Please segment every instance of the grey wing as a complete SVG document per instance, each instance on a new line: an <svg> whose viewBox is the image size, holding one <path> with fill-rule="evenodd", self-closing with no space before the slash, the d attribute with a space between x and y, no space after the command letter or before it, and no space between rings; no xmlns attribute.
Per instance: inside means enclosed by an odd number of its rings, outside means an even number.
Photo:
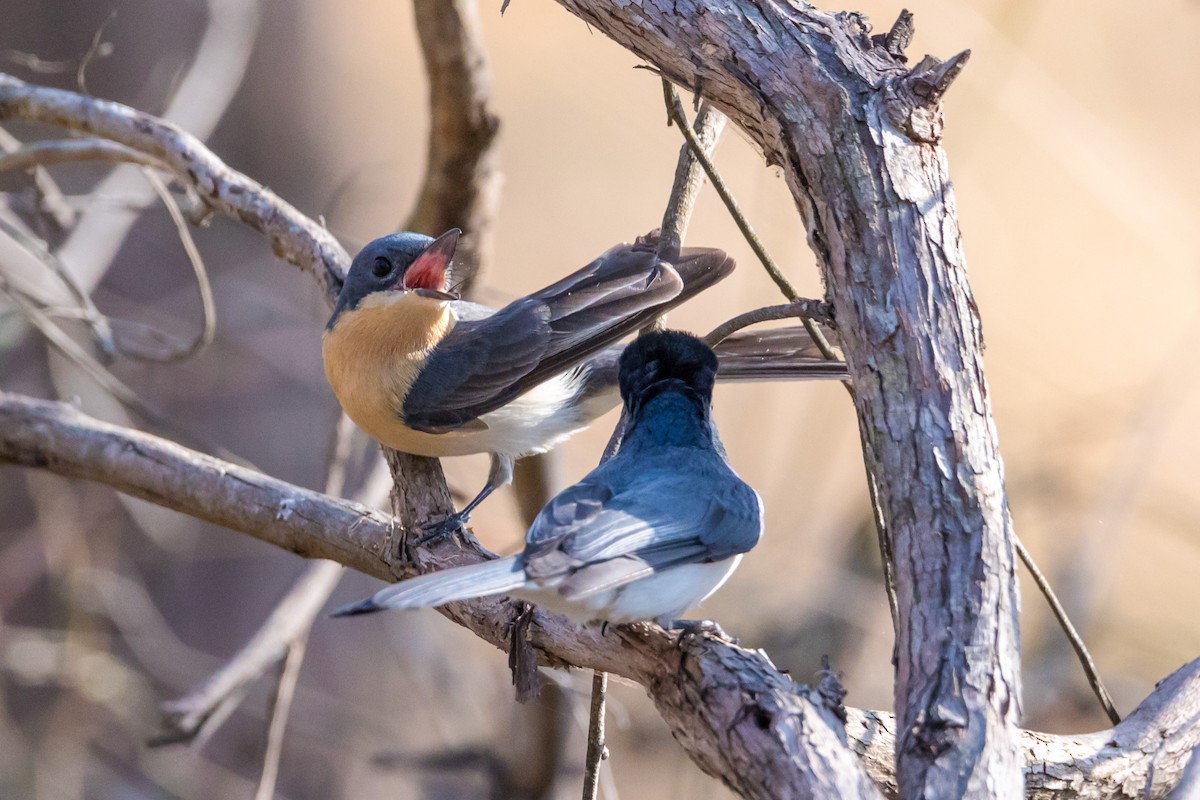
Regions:
<svg viewBox="0 0 1200 800"><path fill-rule="evenodd" d="M485 318L461 320L431 353L403 401L403 420L411 428L434 433L454 429L502 406L547 379L566 370L639 327L656 309L679 295L684 283L671 265L657 259L653 252L626 245L611 249L582 270L537 293L521 299Z"/></svg>
<svg viewBox="0 0 1200 800"><path fill-rule="evenodd" d="M528 576L533 579L563 576L558 589L566 597L582 597L628 583L654 571L679 564L720 561L754 548L762 534L762 505L756 492L726 469L709 479L683 471L666 474L644 474L617 491L595 475L561 493L543 510L530 529L523 558Z"/></svg>

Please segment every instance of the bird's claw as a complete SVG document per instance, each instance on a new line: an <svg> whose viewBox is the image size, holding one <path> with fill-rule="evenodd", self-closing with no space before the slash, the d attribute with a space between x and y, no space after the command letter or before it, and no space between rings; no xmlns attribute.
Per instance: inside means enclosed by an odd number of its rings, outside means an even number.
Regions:
<svg viewBox="0 0 1200 800"><path fill-rule="evenodd" d="M422 534L413 541L416 546L424 546L430 543L448 538L456 533L465 532L465 526L469 518L469 514L461 513L454 513L441 520L425 523L421 525Z"/></svg>
<svg viewBox="0 0 1200 800"><path fill-rule="evenodd" d="M739 640L728 635L716 621L710 620L674 620L671 625L671 629L679 631L679 639L681 643L685 637L706 634L710 636L732 644L737 644Z"/></svg>

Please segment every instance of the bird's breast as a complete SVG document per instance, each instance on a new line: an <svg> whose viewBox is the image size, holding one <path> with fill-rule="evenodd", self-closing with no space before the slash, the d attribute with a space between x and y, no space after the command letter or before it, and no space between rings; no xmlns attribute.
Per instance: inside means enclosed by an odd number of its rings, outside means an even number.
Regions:
<svg viewBox="0 0 1200 800"><path fill-rule="evenodd" d="M356 309L342 312L333 328L324 333L322 348L326 377L344 411L362 429L386 446L409 453L440 455L430 450L442 436L412 430L401 422L401 409L404 398L432 350L454 326L456 318L448 303L408 292L367 296Z"/></svg>

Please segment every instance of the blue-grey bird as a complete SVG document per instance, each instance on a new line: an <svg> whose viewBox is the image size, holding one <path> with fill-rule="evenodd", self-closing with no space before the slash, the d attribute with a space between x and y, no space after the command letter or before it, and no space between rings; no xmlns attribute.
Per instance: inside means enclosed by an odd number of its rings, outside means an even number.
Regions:
<svg viewBox="0 0 1200 800"><path fill-rule="evenodd" d="M619 387L631 423L616 454L545 505L528 531L524 551L517 555L423 575L385 588L369 599L335 612L338 617L390 608L432 607L477 597L505 594L565 615L579 623L596 620L618 623L652 619L667 627L720 588L764 530L761 498L730 468L711 416L711 396L719 362L711 349L691 335L670 331L643 335L632 342L619 358Z"/></svg>
<svg viewBox="0 0 1200 800"><path fill-rule="evenodd" d="M487 486L443 527L455 529L490 492L511 480L514 458L548 450L618 404L616 364L621 348L616 343L651 319L728 276L735 264L722 250L687 247L673 264L658 259L652 239L613 247L585 267L550 286L497 310L461 300L449 292L452 259L459 232L456 228L436 239L413 233L397 233L374 240L355 256L322 342L325 373L343 409L356 424L387 447L417 455L440 457L489 452L493 461ZM746 338L723 346L721 377L735 380L845 378L845 364L825 362L801 352L809 339L790 347L766 338L761 346L747 346Z"/></svg>

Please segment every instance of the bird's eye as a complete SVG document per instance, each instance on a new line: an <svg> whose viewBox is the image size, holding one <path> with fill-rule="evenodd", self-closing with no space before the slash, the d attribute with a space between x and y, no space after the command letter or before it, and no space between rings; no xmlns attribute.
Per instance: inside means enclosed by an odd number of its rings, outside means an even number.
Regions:
<svg viewBox="0 0 1200 800"><path fill-rule="evenodd" d="M391 272L392 267L389 261L383 257L377 257L374 262L373 269L373 274L377 277L381 278L386 276Z"/></svg>

